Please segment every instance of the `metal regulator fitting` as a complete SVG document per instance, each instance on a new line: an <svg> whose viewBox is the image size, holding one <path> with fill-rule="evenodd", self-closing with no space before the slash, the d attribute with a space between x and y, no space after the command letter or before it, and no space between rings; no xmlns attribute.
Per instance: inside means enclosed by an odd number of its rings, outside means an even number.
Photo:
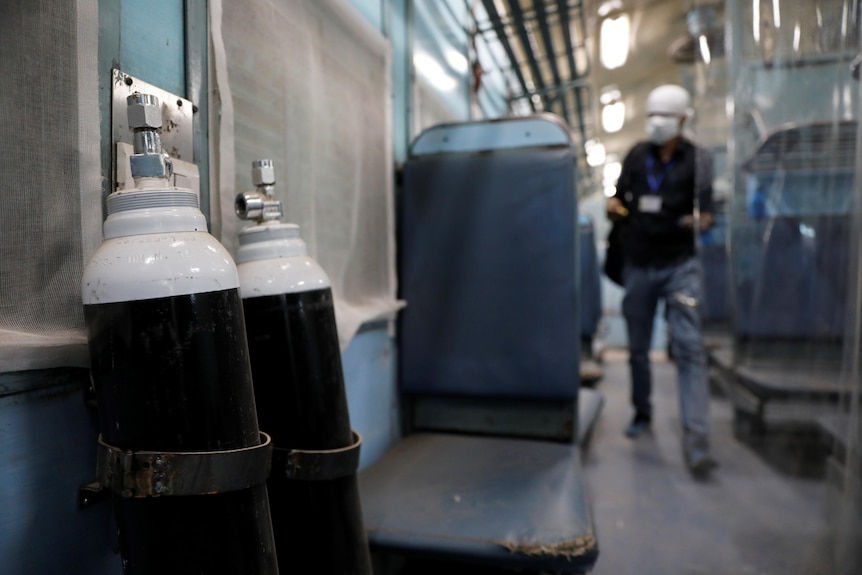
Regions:
<svg viewBox="0 0 862 575"><path fill-rule="evenodd" d="M260 223L280 220L283 216L282 202L274 197L275 174L273 161L269 159L260 159L252 162L252 180L256 187L254 191L239 193L235 200L235 211L238 217L243 220L252 220Z"/></svg>
<svg viewBox="0 0 862 575"><path fill-rule="evenodd" d="M156 96L137 92L127 97L127 112L129 128L133 130L134 146L134 153L130 159L131 172L136 181L140 178L162 178L166 179L172 176L173 167L169 156L163 152L159 133L162 127L162 115L159 101Z"/></svg>

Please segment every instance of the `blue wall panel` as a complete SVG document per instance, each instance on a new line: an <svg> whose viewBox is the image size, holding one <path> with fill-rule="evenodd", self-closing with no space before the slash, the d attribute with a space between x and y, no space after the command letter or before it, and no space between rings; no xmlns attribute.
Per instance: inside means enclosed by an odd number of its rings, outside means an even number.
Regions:
<svg viewBox="0 0 862 575"><path fill-rule="evenodd" d="M360 453L360 468L364 468L382 455L400 437L398 401L395 378L395 361L396 349L387 326L376 324L372 327L363 329L355 336L342 356L344 375L352 428L364 437Z"/></svg>
<svg viewBox="0 0 862 575"><path fill-rule="evenodd" d="M383 14L383 1L389 2L391 0L349 0L350 3L370 22L379 30L382 32L384 31Z"/></svg>
<svg viewBox="0 0 862 575"><path fill-rule="evenodd" d="M184 0L148 0L147 2L133 1L123 1L120 12L121 69L126 73L180 96L186 97L184 24Z"/></svg>
<svg viewBox="0 0 862 575"><path fill-rule="evenodd" d="M422 77L433 90L437 97L458 120L466 120L470 118L469 96L470 92L471 73L467 57L468 41L466 30L467 16L463 9L457 10L448 8L446 3L435 0L420 0L415 2L414 21L413 61L416 67L416 77Z"/></svg>
<svg viewBox="0 0 862 575"><path fill-rule="evenodd" d="M394 161L398 164L402 164L406 161L408 148L410 140L410 107L409 103L411 76L409 72L412 58L411 40L412 36L407 0L390 0L388 11L389 30L387 32L391 41L392 53L393 111L393 132Z"/></svg>
<svg viewBox="0 0 862 575"><path fill-rule="evenodd" d="M0 572L19 575L57 573L100 575L121 575L121 557L112 550L118 545L110 502L104 501L82 510L77 507L78 487L95 480L97 443L95 411L85 405L83 390L86 380L76 384L56 386L0 397Z"/></svg>

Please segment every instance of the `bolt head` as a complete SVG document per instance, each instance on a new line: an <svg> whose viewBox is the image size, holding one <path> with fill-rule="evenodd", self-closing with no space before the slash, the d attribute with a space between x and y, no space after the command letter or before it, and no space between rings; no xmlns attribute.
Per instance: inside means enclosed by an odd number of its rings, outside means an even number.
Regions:
<svg viewBox="0 0 862 575"><path fill-rule="evenodd" d="M255 186L267 185L271 185L275 184L275 177L274 166L272 160L257 160L252 163L252 178Z"/></svg>
<svg viewBox="0 0 862 575"><path fill-rule="evenodd" d="M127 99L127 111L128 121L130 129L158 129L162 127L162 118L161 107L157 97L146 94L136 93L131 95Z"/></svg>
<svg viewBox="0 0 862 575"><path fill-rule="evenodd" d="M157 474L153 485L154 491L158 494L164 494L169 491L167 476L164 474Z"/></svg>

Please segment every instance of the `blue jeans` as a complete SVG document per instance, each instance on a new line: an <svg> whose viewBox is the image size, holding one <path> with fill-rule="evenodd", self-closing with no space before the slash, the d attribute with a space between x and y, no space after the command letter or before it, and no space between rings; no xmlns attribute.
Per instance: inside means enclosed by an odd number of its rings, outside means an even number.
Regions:
<svg viewBox="0 0 862 575"><path fill-rule="evenodd" d="M637 413L652 416L652 407L650 399L652 384L648 353L650 348L654 318L659 300L663 299L665 303L673 357L677 367L681 421L684 429L687 433L706 438L709 430L708 411L709 392L706 371L706 355L703 342L698 306L702 294L700 261L693 256L679 265L667 267L639 267L627 264L624 270L625 296L623 302L623 312L627 325L632 385L631 399Z"/></svg>

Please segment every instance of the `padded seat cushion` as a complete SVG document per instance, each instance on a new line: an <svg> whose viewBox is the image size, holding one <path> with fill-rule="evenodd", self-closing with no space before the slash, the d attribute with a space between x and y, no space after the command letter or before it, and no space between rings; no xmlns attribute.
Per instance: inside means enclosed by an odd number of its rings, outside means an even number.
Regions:
<svg viewBox="0 0 862 575"><path fill-rule="evenodd" d="M577 445L542 441L441 434L415 434L401 441L359 476L364 519L371 546L416 554L517 568L549 570L567 573L588 572L597 558L597 545L580 471L580 457Z"/></svg>

